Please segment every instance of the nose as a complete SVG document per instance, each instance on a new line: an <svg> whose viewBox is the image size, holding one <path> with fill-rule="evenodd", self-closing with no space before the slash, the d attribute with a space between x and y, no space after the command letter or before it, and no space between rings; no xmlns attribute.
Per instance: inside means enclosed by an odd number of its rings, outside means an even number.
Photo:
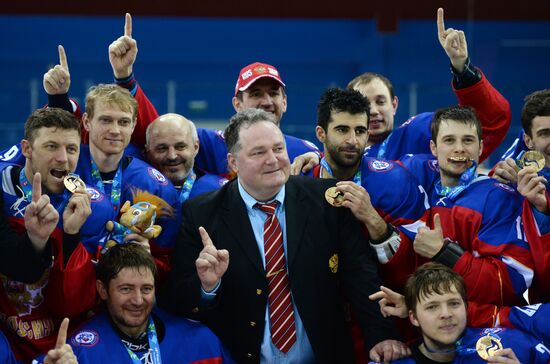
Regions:
<svg viewBox="0 0 550 364"><path fill-rule="evenodd" d="M167 158L170 160L173 160L177 158L177 155L174 147L169 147L168 152Z"/></svg>
<svg viewBox="0 0 550 364"><path fill-rule="evenodd" d="M68 159L68 154L66 149L64 148L58 148L58 153L56 153L56 158L58 162L66 162Z"/></svg>
<svg viewBox="0 0 550 364"><path fill-rule="evenodd" d="M109 130L110 133L114 134L118 134L120 133L120 129L118 124L117 122L113 122L110 127Z"/></svg>
<svg viewBox="0 0 550 364"><path fill-rule="evenodd" d="M355 131L351 130L346 139L348 143L353 145L357 144L357 136L355 132Z"/></svg>
<svg viewBox="0 0 550 364"><path fill-rule="evenodd" d="M449 305L443 304L441 307L441 309L440 314L442 318L446 318L450 316L451 316L451 312L448 306Z"/></svg>
<svg viewBox="0 0 550 364"><path fill-rule="evenodd" d="M134 295L132 297L132 303L136 305L140 305L142 304L144 300L143 301L143 296L140 290L139 289L134 291Z"/></svg>
<svg viewBox="0 0 550 364"><path fill-rule="evenodd" d="M266 155L266 163L272 164L277 162L277 157L273 150L269 150Z"/></svg>
<svg viewBox="0 0 550 364"><path fill-rule="evenodd" d="M266 92L266 93L263 94L261 100L261 105L264 106L269 106L273 104L273 99L270 94Z"/></svg>
<svg viewBox="0 0 550 364"><path fill-rule="evenodd" d="M370 103L369 108L369 115L372 116L378 115L379 111L378 108L375 103Z"/></svg>

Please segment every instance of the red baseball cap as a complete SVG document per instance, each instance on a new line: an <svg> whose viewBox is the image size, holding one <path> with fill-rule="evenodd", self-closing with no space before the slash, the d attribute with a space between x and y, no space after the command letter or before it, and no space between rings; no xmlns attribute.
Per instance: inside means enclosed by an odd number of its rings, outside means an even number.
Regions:
<svg viewBox="0 0 550 364"><path fill-rule="evenodd" d="M235 97L239 91L244 91L250 87L254 82L261 78L269 77L277 81L281 86L286 87L280 76L280 74L275 67L264 63L256 62L246 66L240 71L238 79L235 88Z"/></svg>

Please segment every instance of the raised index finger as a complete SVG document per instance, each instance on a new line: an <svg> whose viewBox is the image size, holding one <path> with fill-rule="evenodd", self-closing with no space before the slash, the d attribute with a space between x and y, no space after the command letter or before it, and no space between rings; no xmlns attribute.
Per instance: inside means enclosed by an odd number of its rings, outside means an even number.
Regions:
<svg viewBox="0 0 550 364"><path fill-rule="evenodd" d="M212 246L214 245L206 230L201 226L200 228L199 226L199 231L204 248L205 247L212 245Z"/></svg>
<svg viewBox="0 0 550 364"><path fill-rule="evenodd" d="M132 35L132 19L130 14L128 13L126 13L125 18L125 22L124 35L130 37L131 39Z"/></svg>
<svg viewBox="0 0 550 364"><path fill-rule="evenodd" d="M66 54L63 46L62 45L58 45L59 60L59 64L64 68L67 70L69 69Z"/></svg>
<svg viewBox="0 0 550 364"><path fill-rule="evenodd" d="M33 179L32 190L32 201L37 202L40 198L42 194L41 189L41 174L37 171L34 175Z"/></svg>
<svg viewBox="0 0 550 364"><path fill-rule="evenodd" d="M69 319L68 318L64 318L60 326L58 334L55 348L58 349L62 347L66 342L69 323Z"/></svg>
<svg viewBox="0 0 550 364"><path fill-rule="evenodd" d="M437 20L438 34L440 37L444 34L445 30L444 19L444 12L443 8L438 8L437 13Z"/></svg>

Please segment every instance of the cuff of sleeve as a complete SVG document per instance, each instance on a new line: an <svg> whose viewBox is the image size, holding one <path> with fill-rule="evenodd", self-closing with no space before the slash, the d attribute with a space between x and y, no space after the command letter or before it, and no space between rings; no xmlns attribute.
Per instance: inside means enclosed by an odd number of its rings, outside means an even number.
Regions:
<svg viewBox="0 0 550 364"><path fill-rule="evenodd" d="M63 235L63 252L64 262L66 265L68 261L73 252L76 248L80 242L80 233L74 234L69 234L64 232Z"/></svg>
<svg viewBox="0 0 550 364"><path fill-rule="evenodd" d="M380 263L384 264L388 263L398 250L400 246L401 242L401 237L392 225L388 223L388 231L385 236L381 239L375 241L371 239L370 244L374 250Z"/></svg>
<svg viewBox="0 0 550 364"><path fill-rule="evenodd" d="M66 94L50 95L48 93L48 107L51 107L60 108L69 112L72 113L74 112L72 103L71 102L69 98L68 93L64 93Z"/></svg>
<svg viewBox="0 0 550 364"><path fill-rule="evenodd" d="M464 253L464 251L459 244L449 239L445 239L444 245L441 249L436 255L432 257L432 261L445 265L451 268L453 268L457 261L461 258Z"/></svg>
<svg viewBox="0 0 550 364"><path fill-rule="evenodd" d="M217 284L212 291L209 292L205 291L201 286L201 298L206 301L210 301L214 300L217 294L217 292L221 284L221 279Z"/></svg>
<svg viewBox="0 0 550 364"><path fill-rule="evenodd" d="M128 89L132 95L134 97L137 90L137 82L135 78L133 71L129 76L125 78L119 79L115 77L114 80L117 85L124 88Z"/></svg>
<svg viewBox="0 0 550 364"><path fill-rule="evenodd" d="M472 86L478 82L482 79L481 74L478 69L473 66L469 57L468 57L466 61L464 71L460 74L451 64L451 70L453 74L453 85L455 89L461 89L466 88Z"/></svg>

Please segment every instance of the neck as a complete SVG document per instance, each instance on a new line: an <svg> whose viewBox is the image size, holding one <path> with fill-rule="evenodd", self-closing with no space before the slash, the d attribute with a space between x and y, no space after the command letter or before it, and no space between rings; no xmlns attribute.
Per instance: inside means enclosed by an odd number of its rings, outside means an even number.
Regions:
<svg viewBox="0 0 550 364"><path fill-rule="evenodd" d="M149 320L148 320L138 327L132 327L124 326L119 323L116 321L114 321L115 324L120 331L129 337L133 338L137 338L141 335L147 330L147 325L148 327Z"/></svg>
<svg viewBox="0 0 550 364"><path fill-rule="evenodd" d="M387 131L382 133L374 135L369 134L369 137L366 146L370 146L381 143L388 137L391 132L389 131Z"/></svg>
<svg viewBox="0 0 550 364"><path fill-rule="evenodd" d="M448 187L454 187L458 185L460 178L452 177L453 176L448 176L444 174L441 174L440 176L442 185Z"/></svg>
<svg viewBox="0 0 550 364"><path fill-rule="evenodd" d="M349 180L353 178L357 171L359 167L361 160L358 161L355 165L351 166L340 166L335 163L330 159L329 155L325 153L326 160L332 171L333 175L332 177L325 169L321 168L320 175L321 178L335 178L341 180Z"/></svg>
<svg viewBox="0 0 550 364"><path fill-rule="evenodd" d="M93 159L98 167L100 172L105 173L115 171L118 167L123 155L123 152L118 154L107 154L96 148L90 145L90 153Z"/></svg>
<svg viewBox="0 0 550 364"><path fill-rule="evenodd" d="M437 349L431 348L428 350L424 341L419 347L419 349L423 355L432 360L438 362L450 362L455 358L456 354L454 350L454 346L451 348L439 348ZM438 350L442 352L433 352Z"/></svg>

